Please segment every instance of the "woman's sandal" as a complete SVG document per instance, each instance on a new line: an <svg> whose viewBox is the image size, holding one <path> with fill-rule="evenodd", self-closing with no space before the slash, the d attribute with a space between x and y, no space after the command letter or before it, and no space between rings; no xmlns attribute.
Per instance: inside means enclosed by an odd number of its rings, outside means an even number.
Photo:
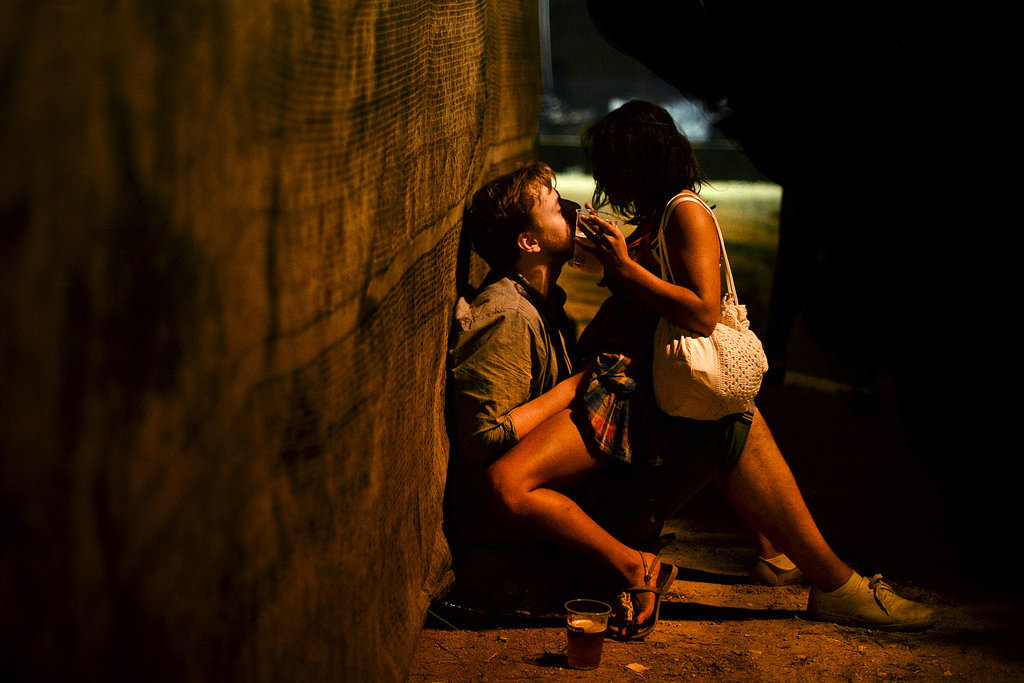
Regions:
<svg viewBox="0 0 1024 683"><path fill-rule="evenodd" d="M612 636L619 640L639 639L648 635L654 630L659 617L661 600L664 592L671 586L677 575L677 567L669 563L661 562L655 585L651 585L653 566L649 569L642 553L641 558L645 568L644 584L631 586L618 594L617 617L621 624L617 633L613 632ZM632 596L641 592L647 592L654 593L655 599L654 610L644 625L633 632L629 630L632 625L634 613Z"/></svg>

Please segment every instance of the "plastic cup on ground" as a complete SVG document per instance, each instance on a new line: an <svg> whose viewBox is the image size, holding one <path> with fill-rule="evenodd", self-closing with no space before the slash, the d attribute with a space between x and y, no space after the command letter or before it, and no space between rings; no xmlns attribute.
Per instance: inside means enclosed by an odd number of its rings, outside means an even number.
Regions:
<svg viewBox="0 0 1024 683"><path fill-rule="evenodd" d="M564 603L567 614L567 653L568 665L575 669L595 669L599 666L605 635L612 609L607 603L589 599L575 599Z"/></svg>

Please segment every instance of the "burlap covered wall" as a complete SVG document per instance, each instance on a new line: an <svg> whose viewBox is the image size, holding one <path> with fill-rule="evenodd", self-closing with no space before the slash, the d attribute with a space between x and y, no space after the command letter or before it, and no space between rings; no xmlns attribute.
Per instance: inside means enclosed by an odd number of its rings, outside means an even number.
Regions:
<svg viewBox="0 0 1024 683"><path fill-rule="evenodd" d="M0 500L2 511L0 594L4 669L25 680L74 673L78 679L402 680L431 594L443 582L448 559L439 517L448 447L442 418L444 346L455 291L462 203L483 179L532 152L539 98L536 1L174 0L33 0L0 7Z"/></svg>

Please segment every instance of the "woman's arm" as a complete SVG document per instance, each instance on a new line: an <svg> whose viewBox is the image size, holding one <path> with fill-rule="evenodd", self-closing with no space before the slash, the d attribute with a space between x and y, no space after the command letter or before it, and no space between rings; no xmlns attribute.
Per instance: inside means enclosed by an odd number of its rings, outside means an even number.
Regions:
<svg viewBox="0 0 1024 683"><path fill-rule="evenodd" d="M670 266L677 284L673 284L662 279L631 259L626 249L626 241L618 227L599 219L591 219L590 224L595 230L593 240L596 247L591 250L608 270L647 304L674 324L702 335L710 335L718 321L721 303L720 248L717 230L713 219L701 205L695 202L683 201L673 208L666 226L665 237Z"/></svg>

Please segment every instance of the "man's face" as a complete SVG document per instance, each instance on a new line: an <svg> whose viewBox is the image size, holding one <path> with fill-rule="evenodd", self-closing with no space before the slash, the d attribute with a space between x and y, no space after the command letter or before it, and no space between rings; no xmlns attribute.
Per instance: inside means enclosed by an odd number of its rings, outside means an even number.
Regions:
<svg viewBox="0 0 1024 683"><path fill-rule="evenodd" d="M574 245L575 221L575 211L580 207L573 202L561 199L559 193L553 188L540 185L538 197L531 211L533 225L531 230L544 251L555 259L565 261L572 257Z"/></svg>

